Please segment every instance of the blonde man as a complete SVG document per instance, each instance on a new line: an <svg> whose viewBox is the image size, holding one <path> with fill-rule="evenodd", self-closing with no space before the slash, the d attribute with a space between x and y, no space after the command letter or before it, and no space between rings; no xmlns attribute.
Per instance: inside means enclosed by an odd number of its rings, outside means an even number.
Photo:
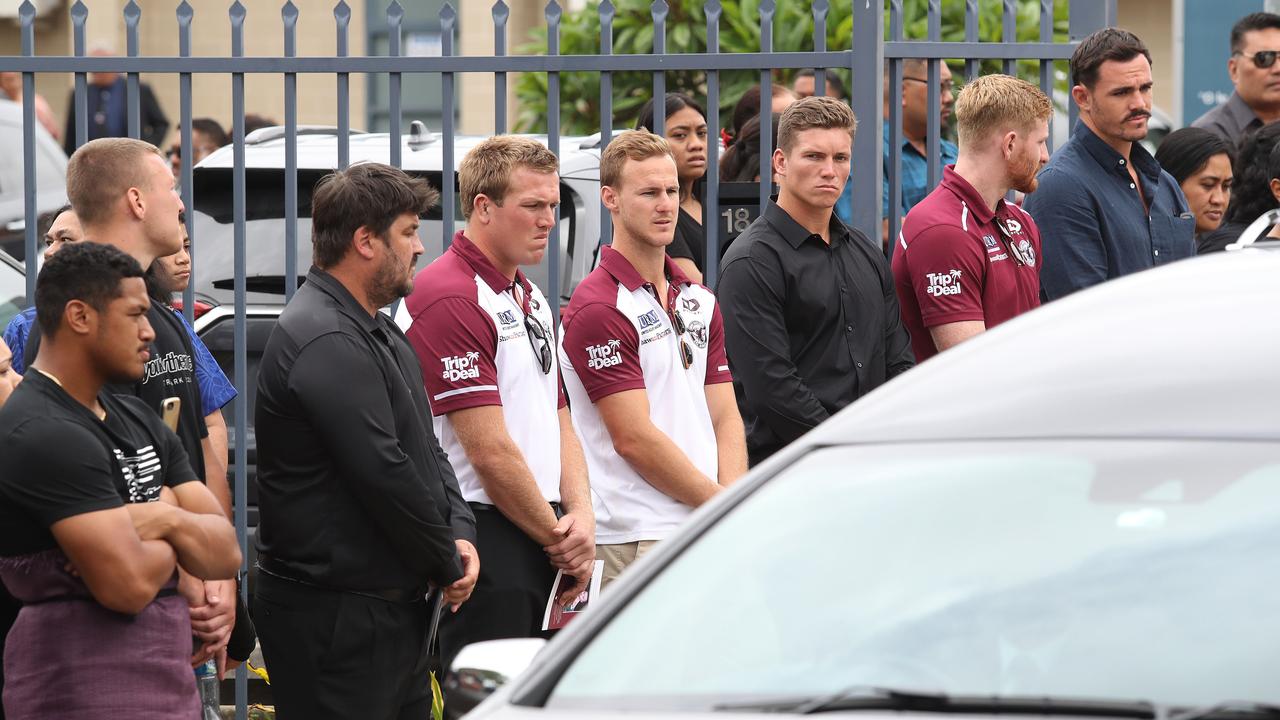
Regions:
<svg viewBox="0 0 1280 720"><path fill-rule="evenodd" d="M981 77L965 86L956 103L960 148L956 164L945 168L942 183L907 215L893 259L893 271L904 320L910 333L917 363L1039 305L1040 234L1030 215L1004 199L1011 189L1028 194L1037 188L1036 174L1047 161L1048 122L1052 111L1048 97L1035 86L1017 78L998 74Z"/></svg>
<svg viewBox="0 0 1280 720"><path fill-rule="evenodd" d="M747 428L751 463L757 464L858 398L911 367L910 343L901 323L889 267L877 244L833 216L833 208L848 178L856 118L848 106L830 97L809 97L790 106L780 117L778 145L772 158L780 194L736 240L725 255L717 292L724 307L726 342L734 376L741 386L740 406Z"/></svg>
<svg viewBox="0 0 1280 720"><path fill-rule="evenodd" d="M742 422L737 409L723 342L723 326L716 298L706 287L690 281L664 251L674 235L679 203L679 180L672 150L663 138L643 130L623 132L601 154L601 197L613 220L614 244L601 248L600 265L579 284L565 312L559 356L577 430L582 439L590 473L597 525L597 557L604 561L603 581L611 582L624 568L673 531L691 512L745 472L746 460Z"/></svg>
<svg viewBox="0 0 1280 720"><path fill-rule="evenodd" d="M590 579L594 558L594 522L582 449L573 430L554 358L554 307L520 269L540 264L555 226L560 196L557 158L543 144L525 137L497 136L476 145L458 167L465 228L455 234L448 251L419 273L407 304L412 321L406 333L419 359L437 436L449 457L464 498L476 513L478 551L484 560L472 600L442 622L440 630L442 658L446 667L461 646L482 640L540 636L543 613L558 568L577 578L578 586L566 594L575 598Z"/></svg>

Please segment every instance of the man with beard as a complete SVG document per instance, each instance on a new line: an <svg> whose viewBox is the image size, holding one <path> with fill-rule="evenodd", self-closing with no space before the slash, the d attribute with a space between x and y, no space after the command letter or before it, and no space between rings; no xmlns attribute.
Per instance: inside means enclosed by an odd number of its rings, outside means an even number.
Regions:
<svg viewBox="0 0 1280 720"><path fill-rule="evenodd" d="M1070 139L1054 156L1039 176L1040 190L1026 199L1025 208L1041 226L1053 228L1053 241L1046 244L1041 283L1043 300L1052 300L1105 281L1195 254L1195 222L1180 186L1139 142L1146 137L1152 108L1152 81L1150 54L1140 39L1125 30L1106 28L1089 36L1077 46L1071 59L1072 97L1081 115Z"/></svg>
<svg viewBox="0 0 1280 720"><path fill-rule="evenodd" d="M910 211L905 221L892 262L896 290L917 363L1038 305L1040 233L1030 215L1004 199L1011 188L1028 194L1037 188L1036 172L1048 161L1047 140L1052 107L1046 95L1032 84L1006 75L994 74L978 78L964 87L956 103L960 152L956 164L945 168L941 185Z"/></svg>
<svg viewBox="0 0 1280 720"><path fill-rule="evenodd" d="M312 202L314 267L273 330L261 360L256 411L260 504L258 578L253 607L278 713L283 720L362 717L378 720L428 717L432 699L428 676L428 589L439 588L454 611L469 598L479 572L474 516L462 497L451 466L430 428L430 411L417 358L402 331L379 309L412 291L414 264L424 249L418 237L419 218L439 197L426 183L385 164L361 163L327 176L316 186Z"/></svg>

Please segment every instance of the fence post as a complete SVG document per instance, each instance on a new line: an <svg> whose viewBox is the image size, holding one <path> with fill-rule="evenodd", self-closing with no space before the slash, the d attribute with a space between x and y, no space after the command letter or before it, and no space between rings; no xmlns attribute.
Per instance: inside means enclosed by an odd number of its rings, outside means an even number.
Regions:
<svg viewBox="0 0 1280 720"><path fill-rule="evenodd" d="M284 79L285 101L285 262L284 274L286 303L291 300L297 289L297 232L298 218L297 177L298 164L297 153L297 73L286 73ZM296 28L300 10L289 0L282 8L282 17L285 57L296 57Z"/></svg>
<svg viewBox="0 0 1280 720"><path fill-rule="evenodd" d="M600 126L601 136L599 145L601 156L612 139L613 119L612 86L612 73L605 71L601 73L600 86ZM613 50L612 24L615 14L615 8L611 0L603 0L598 8L600 24L600 55L611 55ZM597 197L600 215L600 245L611 245L612 236L611 213Z"/></svg>
<svg viewBox="0 0 1280 720"><path fill-rule="evenodd" d="M851 59L853 108L859 120L859 129L856 135L853 151L853 168L863 170L862 175L870 180L869 187L853 188L853 225L874 241L880 237L883 134L881 107L883 95L884 23L883 4L881 0L853 0L853 30Z"/></svg>
<svg viewBox="0 0 1280 720"><path fill-rule="evenodd" d="M128 136L136 139L141 138L140 97L141 92L139 73L129 71L126 75L126 84L127 128ZM134 58L139 56L139 45L138 26L140 21L141 9L135 0L130 0L124 9L124 18L126 25L126 38L127 57Z"/></svg>
<svg viewBox="0 0 1280 720"><path fill-rule="evenodd" d="M1096 0L1086 3L1076 2L1069 6L1069 38L1071 42L1078 42L1100 29L1115 25L1117 14L1116 0ZM1078 110L1073 100L1068 99L1069 122L1068 137L1075 126L1078 116Z"/></svg>
<svg viewBox="0 0 1280 720"><path fill-rule="evenodd" d="M197 265L196 223L194 219L193 172L194 161L192 139L192 73L181 73L179 77L180 83L180 118L179 122L181 162L180 167L180 181L188 238L192 277ZM189 57L191 53L191 25L194 11L187 0L183 0L175 11L179 30L179 57ZM195 283L189 283L183 293L183 313L188 323L194 323Z"/></svg>
<svg viewBox="0 0 1280 720"><path fill-rule="evenodd" d="M22 106L23 120L23 170L25 187L24 198L24 237L26 276L26 295L28 303L34 304L34 298L38 250L36 225L38 217L35 136L35 102L23 102ZM34 22L37 8L28 0L24 0L19 10L21 33L21 49L23 56L34 57ZM35 98L34 73L24 72L22 78L24 98Z"/></svg>

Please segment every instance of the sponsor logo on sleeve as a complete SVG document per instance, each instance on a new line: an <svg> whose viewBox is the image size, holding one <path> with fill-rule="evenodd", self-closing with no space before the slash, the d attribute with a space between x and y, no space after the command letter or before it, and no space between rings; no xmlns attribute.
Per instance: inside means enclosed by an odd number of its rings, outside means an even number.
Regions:
<svg viewBox="0 0 1280 720"><path fill-rule="evenodd" d="M600 345L590 345L585 348L588 355L588 367L593 370L597 370L620 365L623 359L620 353L620 341L616 339L610 339L607 343Z"/></svg>
<svg viewBox="0 0 1280 720"><path fill-rule="evenodd" d="M442 379L451 382L457 382L463 380L479 378L480 373L478 366L479 352L471 351L462 356L452 356L442 357L441 361L443 366Z"/></svg>
<svg viewBox="0 0 1280 720"><path fill-rule="evenodd" d="M937 297L957 295L963 292L961 281L962 272L956 268L944 273L928 273L929 286L926 291L928 295Z"/></svg>

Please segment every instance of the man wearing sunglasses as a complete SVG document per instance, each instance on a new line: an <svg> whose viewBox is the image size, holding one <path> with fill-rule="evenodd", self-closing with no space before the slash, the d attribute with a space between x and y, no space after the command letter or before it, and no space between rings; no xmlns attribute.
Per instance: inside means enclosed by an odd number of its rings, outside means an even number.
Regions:
<svg viewBox="0 0 1280 720"><path fill-rule="evenodd" d="M1052 107L1047 96L1034 85L1008 75L992 74L971 81L961 92L956 104L960 152L956 164L945 168L941 185L907 214L892 261L895 286L917 363L1040 304L1039 262L1040 234L1031 217L1004 198L1011 189L1028 194L1037 188L1036 172L1048 161L1047 140Z"/></svg>
<svg viewBox="0 0 1280 720"><path fill-rule="evenodd" d="M575 425L584 441L597 520L597 555L604 563L603 582L611 582L624 568L673 531L696 508L746 471L744 426L737 409L724 347L723 325L716 298L706 287L690 281L664 252L674 236L679 203L679 183L673 153L664 138L643 130L620 133L601 154L601 197L613 220L613 244L601 248L600 264L578 286L564 315L560 358Z"/></svg>
<svg viewBox="0 0 1280 720"><path fill-rule="evenodd" d="M1228 61L1228 69L1235 91L1226 103L1208 111L1194 122L1192 126L1213 131L1230 142L1238 144L1263 125L1280 119L1280 64L1276 61L1280 53L1280 15L1266 12L1257 12L1245 16L1233 26L1230 37L1231 55Z"/></svg>
<svg viewBox="0 0 1280 720"><path fill-rule="evenodd" d="M571 424L554 358L553 307L519 268L538 265L557 226L560 187L557 157L535 139L498 135L478 144L464 159L457 170L466 228L456 233L448 250L419 274L407 303L412 322L406 333L420 360L436 432L453 465L463 495L476 514L478 552L484 560L472 599L454 614L446 615L440 626L441 656L446 668L461 646L481 640L541 635L542 617L558 568L579 581L562 601L578 595L590 579L594 558L594 520L582 450Z"/></svg>

